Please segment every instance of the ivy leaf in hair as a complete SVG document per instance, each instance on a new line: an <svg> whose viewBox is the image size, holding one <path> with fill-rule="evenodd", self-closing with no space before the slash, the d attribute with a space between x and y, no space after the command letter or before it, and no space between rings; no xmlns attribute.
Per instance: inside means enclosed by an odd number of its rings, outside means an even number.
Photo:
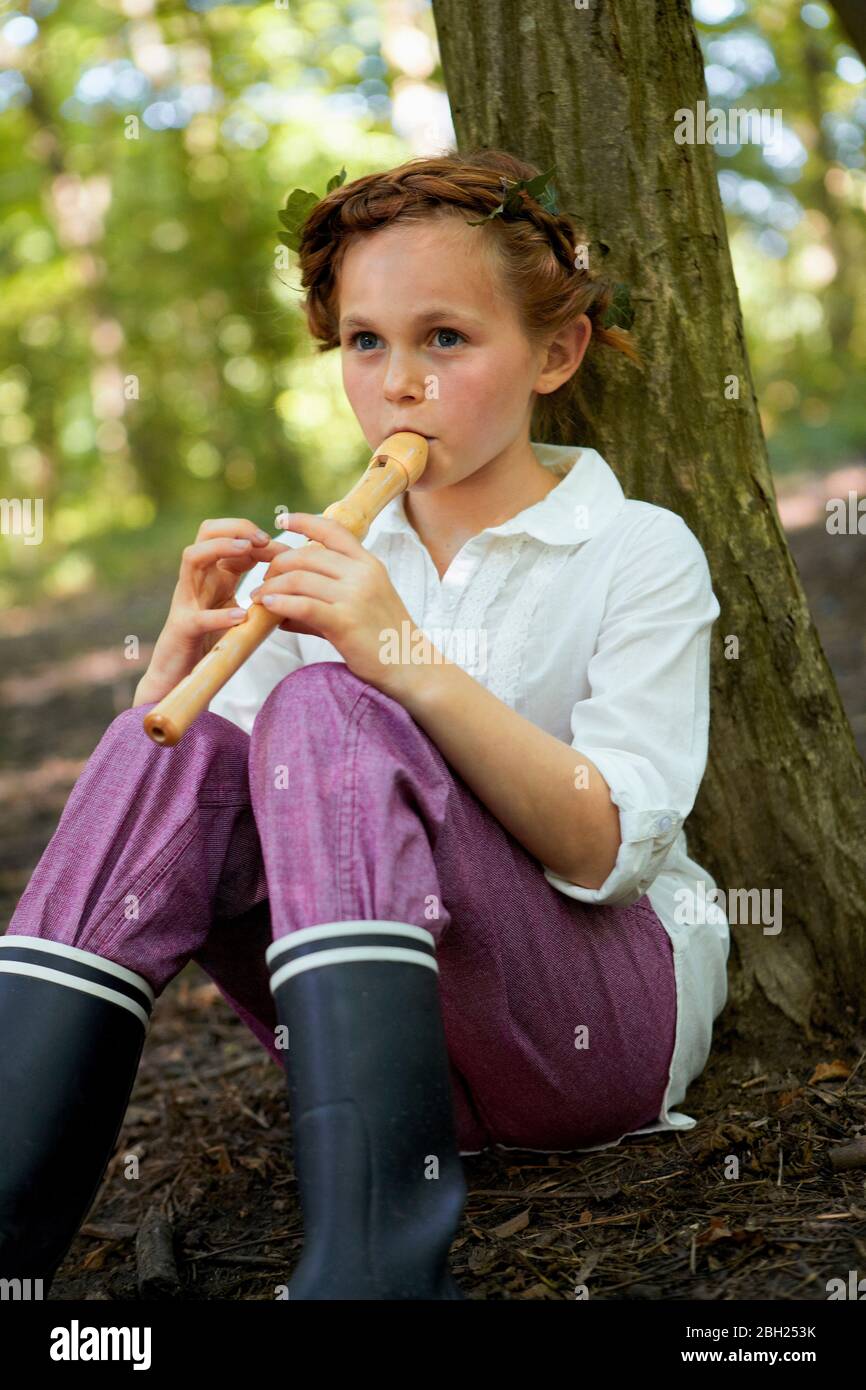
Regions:
<svg viewBox="0 0 866 1390"><path fill-rule="evenodd" d="M552 184L547 186L555 172L555 165L547 173L541 174L527 181L522 181L517 185L523 187L527 193L538 201L545 210L553 216L558 216L559 210L556 195Z"/></svg>
<svg viewBox="0 0 866 1390"><path fill-rule="evenodd" d="M329 180L326 187L326 193L328 193L337 187L341 186L344 182L347 176L346 168L342 166L340 173L333 175Z"/></svg>
<svg viewBox="0 0 866 1390"><path fill-rule="evenodd" d="M315 205L320 201L317 194L296 187L289 195L284 209L279 211L279 218L287 232L280 234L279 240L285 245L296 252L300 250L300 240L301 228Z"/></svg>
<svg viewBox="0 0 866 1390"><path fill-rule="evenodd" d="M552 215L558 215L558 206L552 186L548 189L547 184L556 170L553 168L528 180L524 179L509 181L505 176L501 177L502 202L486 216L478 221L467 223L471 226L478 226L496 216L504 214L519 216L523 209L523 201L519 194L524 190Z"/></svg>
<svg viewBox="0 0 866 1390"><path fill-rule="evenodd" d="M313 208L320 200L319 195L300 188L295 188L287 197L285 208L279 211L279 218L287 232L279 235L279 240L285 245L296 252L300 251L301 230L303 225ZM342 167L340 172L329 179L326 188L326 194L343 184L347 176L346 168Z"/></svg>
<svg viewBox="0 0 866 1390"><path fill-rule="evenodd" d="M500 204L484 217L477 221L468 221L466 225L473 226L479 226L496 216L500 215L504 210L505 202ZM503 175L501 179L501 183L503 198L505 197L507 182Z"/></svg>
<svg viewBox="0 0 866 1390"><path fill-rule="evenodd" d="M635 311L631 301L629 284L619 283L615 285L612 300L602 320L602 328L621 328L627 330L631 329L635 318Z"/></svg>

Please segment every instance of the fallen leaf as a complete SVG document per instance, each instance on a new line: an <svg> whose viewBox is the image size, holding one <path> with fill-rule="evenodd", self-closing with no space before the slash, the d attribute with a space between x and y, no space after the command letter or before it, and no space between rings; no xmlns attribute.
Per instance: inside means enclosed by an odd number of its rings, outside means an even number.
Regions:
<svg viewBox="0 0 866 1390"><path fill-rule="evenodd" d="M530 1213L528 1209L493 1229L492 1234L498 1237L506 1237L512 1235L528 1226Z"/></svg>
<svg viewBox="0 0 866 1390"><path fill-rule="evenodd" d="M266 1173L267 1165L265 1158L258 1158L247 1156L239 1156L237 1160L238 1164L244 1167L258 1172L263 1175Z"/></svg>
<svg viewBox="0 0 866 1390"><path fill-rule="evenodd" d="M98 1270L102 1268L104 1264L107 1251L110 1249L110 1244L106 1243L89 1252L82 1262L82 1268L89 1270Z"/></svg>
<svg viewBox="0 0 866 1390"><path fill-rule="evenodd" d="M850 1074L850 1069L846 1063L839 1059L835 1059L831 1062L818 1064L809 1080L809 1084L813 1084L820 1080L825 1080L833 1078L847 1078Z"/></svg>
<svg viewBox="0 0 866 1390"><path fill-rule="evenodd" d="M777 1099L777 1108L781 1109L786 1107L805 1094L803 1087L797 1087L789 1091L785 1091L780 1093Z"/></svg>

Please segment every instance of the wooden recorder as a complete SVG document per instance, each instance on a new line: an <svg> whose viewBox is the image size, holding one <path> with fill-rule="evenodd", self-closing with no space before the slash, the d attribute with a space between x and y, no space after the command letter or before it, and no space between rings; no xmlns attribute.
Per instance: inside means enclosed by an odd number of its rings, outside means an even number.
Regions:
<svg viewBox="0 0 866 1390"><path fill-rule="evenodd" d="M283 620L281 616L270 612L257 601L252 601L244 621L226 631L186 677L144 716L143 726L149 737L158 745L173 747L225 683ZM428 442L422 435L403 431L387 437L373 455L364 473L344 497L327 508L322 515L340 522L360 540L364 539L372 521L388 502L414 484L422 474L427 464ZM308 538L305 545L320 545Z"/></svg>

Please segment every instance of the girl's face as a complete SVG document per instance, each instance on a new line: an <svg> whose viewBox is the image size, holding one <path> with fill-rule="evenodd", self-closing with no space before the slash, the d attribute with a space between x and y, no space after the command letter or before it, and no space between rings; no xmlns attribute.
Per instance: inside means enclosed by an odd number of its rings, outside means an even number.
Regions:
<svg viewBox="0 0 866 1390"><path fill-rule="evenodd" d="M517 441L527 440L535 389L552 390L575 371L574 358L543 370L549 353L530 349L512 304L477 239L484 233L456 217L413 224L400 223L355 237L346 251L337 283L343 387L371 450L396 430L409 429L431 437L427 466L416 488L424 491L460 482Z"/></svg>

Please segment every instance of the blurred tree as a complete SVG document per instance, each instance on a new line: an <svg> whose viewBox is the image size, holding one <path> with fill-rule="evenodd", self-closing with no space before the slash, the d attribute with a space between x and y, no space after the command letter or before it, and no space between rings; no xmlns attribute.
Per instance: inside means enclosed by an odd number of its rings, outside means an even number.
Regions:
<svg viewBox="0 0 866 1390"><path fill-rule="evenodd" d="M30 14L0 23L0 180L4 213L0 226L0 493L43 498L47 547L26 547L0 536L0 559L9 559L10 582L0 584L0 604L16 597L31 574L50 592L68 592L114 576L96 557L101 537L117 532L116 559L124 563L124 543L146 528L153 562L173 567L204 516L240 513L272 528L277 505L318 510L332 500L367 448L339 388L339 361L314 360L290 267L280 260L278 210L295 184L318 189L345 162L353 176L406 157L406 145L388 125L388 94L395 75L381 56L382 27L374 0L331 5L297 0L289 7L116 0L94 7L83 0L31 0Z"/></svg>
<svg viewBox="0 0 866 1390"><path fill-rule="evenodd" d="M862 0L829 0L841 23L862 58L866 62L866 6Z"/></svg>
<svg viewBox="0 0 866 1390"><path fill-rule="evenodd" d="M747 311L746 331L764 430L775 470L828 466L862 457L866 440L866 401L860 383L866 364L866 192L864 69L827 6L808 0L803 4L760 0L693 0L712 108L763 110L773 114L769 139L721 139L713 146L738 286Z"/></svg>
<svg viewBox="0 0 866 1390"><path fill-rule="evenodd" d="M587 242L604 241L611 249L604 268L630 284L645 375L611 354L577 373L573 439L599 449L617 470L627 493L680 513L705 548L723 612L714 632L712 736L708 767L689 825L690 848L726 891L748 887L783 890L784 926L779 940L749 922L732 927L732 1000L741 1005L756 989L797 1023L837 1020L840 995L862 1009L866 1000L866 777L781 528L752 384L711 143L676 143L677 112L709 104L694 23L684 0L622 0L616 7L537 0L530 9L515 0L466 7L460 0L432 0L459 145L505 146L545 170L555 163L561 206L579 211Z"/></svg>

